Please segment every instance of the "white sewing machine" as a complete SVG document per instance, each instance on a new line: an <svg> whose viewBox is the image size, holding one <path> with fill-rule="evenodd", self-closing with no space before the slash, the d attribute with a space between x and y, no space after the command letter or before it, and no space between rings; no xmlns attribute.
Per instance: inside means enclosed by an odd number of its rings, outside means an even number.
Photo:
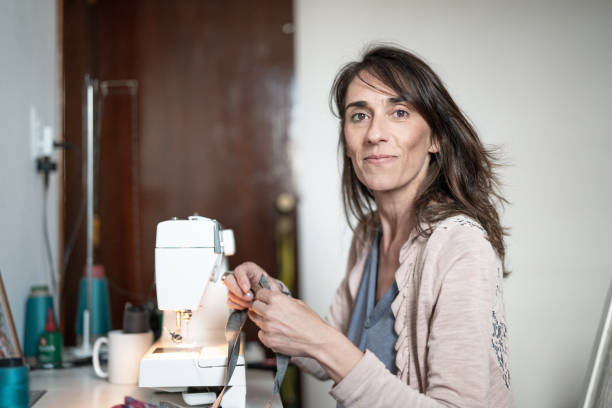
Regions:
<svg viewBox="0 0 612 408"><path fill-rule="evenodd" d="M195 215L185 220L174 219L158 223L155 253L155 272L158 306L163 312L162 336L147 352L140 361L139 386L153 388L171 392L183 392L183 398L188 405L211 404L224 384L228 349L224 331L230 310L226 306L227 290L220 277L227 268L224 256L234 255L235 249L233 230L223 230L217 221ZM244 408L246 401L246 384L244 358L241 345L240 356L229 384L230 388L224 393L221 404L225 408Z"/></svg>

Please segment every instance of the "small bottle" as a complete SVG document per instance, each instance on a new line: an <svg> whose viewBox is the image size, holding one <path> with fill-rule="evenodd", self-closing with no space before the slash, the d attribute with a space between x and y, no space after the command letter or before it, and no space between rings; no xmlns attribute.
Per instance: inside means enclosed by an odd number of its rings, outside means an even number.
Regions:
<svg viewBox="0 0 612 408"><path fill-rule="evenodd" d="M38 345L38 361L39 365L45 368L57 368L62 366L62 345L63 341L61 332L58 331L53 316L53 312L51 308L49 308L47 321L44 332L40 337Z"/></svg>

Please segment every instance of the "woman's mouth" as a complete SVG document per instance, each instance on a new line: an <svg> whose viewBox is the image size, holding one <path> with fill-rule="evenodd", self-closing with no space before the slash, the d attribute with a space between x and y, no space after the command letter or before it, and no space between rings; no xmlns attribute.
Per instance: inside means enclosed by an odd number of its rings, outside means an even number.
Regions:
<svg viewBox="0 0 612 408"><path fill-rule="evenodd" d="M391 161L396 158L396 156L390 155L381 154L378 154L374 155L370 155L366 156L364 160L369 164L377 165L382 164L389 163L387 162Z"/></svg>

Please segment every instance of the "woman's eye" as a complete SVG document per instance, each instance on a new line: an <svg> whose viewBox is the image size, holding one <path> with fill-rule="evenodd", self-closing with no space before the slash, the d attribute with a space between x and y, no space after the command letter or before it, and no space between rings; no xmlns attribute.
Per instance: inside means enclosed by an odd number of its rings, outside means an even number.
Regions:
<svg viewBox="0 0 612 408"><path fill-rule="evenodd" d="M351 115L351 121L355 122L359 122L364 120L367 118L367 114L366 114L362 112L358 112Z"/></svg>
<svg viewBox="0 0 612 408"><path fill-rule="evenodd" d="M406 111L400 109L393 112L393 116L397 118L407 118L409 115L410 114Z"/></svg>

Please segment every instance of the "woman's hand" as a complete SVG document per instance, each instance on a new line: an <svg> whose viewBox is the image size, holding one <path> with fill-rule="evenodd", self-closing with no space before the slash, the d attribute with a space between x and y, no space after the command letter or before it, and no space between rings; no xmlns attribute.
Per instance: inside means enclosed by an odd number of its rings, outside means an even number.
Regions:
<svg viewBox="0 0 612 408"><path fill-rule="evenodd" d="M324 320L302 301L273 290L259 289L256 293L256 298L248 312L250 318L260 329L258 336L262 343L276 352L295 357L311 357L318 361L326 371L334 382L340 381L357 363L364 354L343 334L329 325Z"/></svg>
<svg viewBox="0 0 612 408"><path fill-rule="evenodd" d="M233 273L225 277L224 283L228 289L228 295L227 306L233 309L242 310L252 307L254 294L252 290L257 284L263 275L266 277L273 291L280 291L281 287L276 280L271 278L263 269L254 263L250 262L245 262L234 269Z"/></svg>
<svg viewBox="0 0 612 408"><path fill-rule="evenodd" d="M260 329L258 335L262 343L276 352L291 356L305 356L313 358L318 361L336 383L342 379L362 357L363 353L356 347L340 332L330 326L302 301L281 293L281 286L277 280L273 279L259 266L248 261L235 268L234 272L226 277L224 281L229 290L227 305L231 308L241 310L249 308L249 317ZM255 300L253 290L263 275L266 277L272 289L259 288Z"/></svg>
<svg viewBox="0 0 612 408"><path fill-rule="evenodd" d="M277 291L260 289L256 293L256 298L249 310L249 317L260 329L258 336L264 345L279 353L292 356L311 356L316 349L321 346L324 332L331 327L303 302Z"/></svg>

